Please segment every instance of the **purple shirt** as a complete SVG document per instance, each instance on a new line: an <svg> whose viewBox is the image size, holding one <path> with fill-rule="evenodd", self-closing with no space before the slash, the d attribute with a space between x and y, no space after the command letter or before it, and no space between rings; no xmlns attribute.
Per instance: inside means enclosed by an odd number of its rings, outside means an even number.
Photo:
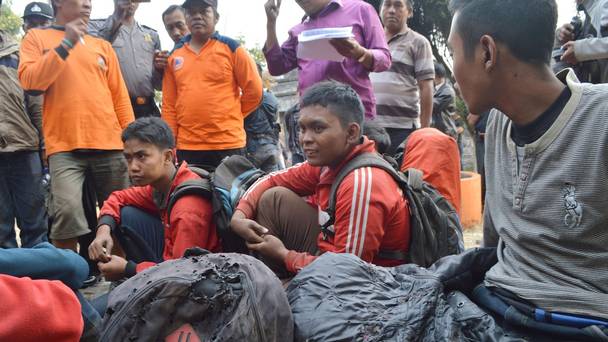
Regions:
<svg viewBox="0 0 608 342"><path fill-rule="evenodd" d="M388 70L391 64L391 55L385 37L384 31L379 18L372 6L362 0L333 0L316 17L309 17L303 22L290 30L288 39L281 47L275 45L264 51L270 74L274 76L282 75L298 67L299 71L299 89L300 95L308 88L318 82L331 79L348 84L359 94L366 111L365 115L367 119L372 119L376 116L375 98L369 76L369 72L380 72ZM297 58L298 35L303 31L312 29L334 27L345 27L352 26L354 37L359 43L373 54L373 61L372 70L368 70L355 59L346 59L342 62L336 62L320 60L305 60Z"/></svg>

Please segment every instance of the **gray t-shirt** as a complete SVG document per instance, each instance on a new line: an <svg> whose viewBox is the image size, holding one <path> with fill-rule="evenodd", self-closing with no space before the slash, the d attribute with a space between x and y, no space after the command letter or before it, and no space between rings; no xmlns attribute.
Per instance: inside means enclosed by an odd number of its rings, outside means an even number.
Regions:
<svg viewBox="0 0 608 342"><path fill-rule="evenodd" d="M608 320L608 100L608 85L579 84L573 72L558 75L572 91L572 96L555 122L541 138L523 147L519 173L516 147L510 136L511 122L504 114L494 110L490 115L486 136L486 182L487 186L484 231L495 231L500 239L498 245L498 262L486 275L486 286L504 288L546 310L600 317Z"/></svg>

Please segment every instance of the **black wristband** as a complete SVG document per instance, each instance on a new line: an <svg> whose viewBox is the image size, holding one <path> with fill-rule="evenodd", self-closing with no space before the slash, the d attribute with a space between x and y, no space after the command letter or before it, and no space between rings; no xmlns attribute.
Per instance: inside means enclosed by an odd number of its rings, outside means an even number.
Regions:
<svg viewBox="0 0 608 342"><path fill-rule="evenodd" d="M68 50L62 45L59 45L55 50L60 57L64 60L66 60L69 54Z"/></svg>
<svg viewBox="0 0 608 342"><path fill-rule="evenodd" d="M127 266L126 264L124 276L127 278L129 278L135 276L137 273L136 268L137 264L132 261L128 261Z"/></svg>

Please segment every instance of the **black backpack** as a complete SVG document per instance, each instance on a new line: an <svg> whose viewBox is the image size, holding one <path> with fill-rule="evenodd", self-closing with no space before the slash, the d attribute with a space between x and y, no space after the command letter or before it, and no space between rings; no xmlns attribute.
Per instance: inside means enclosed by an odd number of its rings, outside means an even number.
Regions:
<svg viewBox="0 0 608 342"><path fill-rule="evenodd" d="M392 176L399 186L408 202L410 215L410 225L411 235L409 251L406 255L403 251L380 250L378 256L382 258L399 260L404 262L417 264L424 267L428 267L442 257L463 252L464 246L461 222L455 209L434 187L423 181L423 175L421 171L416 169L409 169L404 173L396 170L393 165L376 153L365 153L356 157L344 166L333 182L330 193L328 211L330 219L322 228L323 233L331 236L335 234L333 227L335 216L336 195L339 186L346 176L357 169L365 167L373 167L382 169Z"/></svg>
<svg viewBox="0 0 608 342"><path fill-rule="evenodd" d="M211 341L274 341L278 342L293 341L293 321L290 307L280 280L260 261L244 254L211 254L199 248L186 250L184 258L166 261L143 271L127 280L110 292L108 306L103 319L101 341L178 341L182 342Z"/></svg>
<svg viewBox="0 0 608 342"><path fill-rule="evenodd" d="M219 236L222 242L223 252L229 252L248 253L244 240L234 233L230 227L230 221L238 202L250 186L266 174L257 168L244 156L235 155L227 158L211 173L201 168L189 166L189 169L199 175L201 179L185 181L176 187L168 200L167 210L169 222L171 211L177 200L186 195L198 195L212 201L214 222Z"/></svg>

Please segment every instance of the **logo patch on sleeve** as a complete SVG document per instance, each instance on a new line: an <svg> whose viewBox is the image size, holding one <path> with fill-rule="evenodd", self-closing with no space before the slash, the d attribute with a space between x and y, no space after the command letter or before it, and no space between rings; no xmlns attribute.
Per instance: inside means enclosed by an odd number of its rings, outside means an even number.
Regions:
<svg viewBox="0 0 608 342"><path fill-rule="evenodd" d="M174 71L177 71L183 68L184 62L184 58L182 57L175 57L173 64Z"/></svg>
<svg viewBox="0 0 608 342"><path fill-rule="evenodd" d="M102 56L98 56L97 63L98 61L98 65L101 70L106 71L107 69L107 65L105 60Z"/></svg>

